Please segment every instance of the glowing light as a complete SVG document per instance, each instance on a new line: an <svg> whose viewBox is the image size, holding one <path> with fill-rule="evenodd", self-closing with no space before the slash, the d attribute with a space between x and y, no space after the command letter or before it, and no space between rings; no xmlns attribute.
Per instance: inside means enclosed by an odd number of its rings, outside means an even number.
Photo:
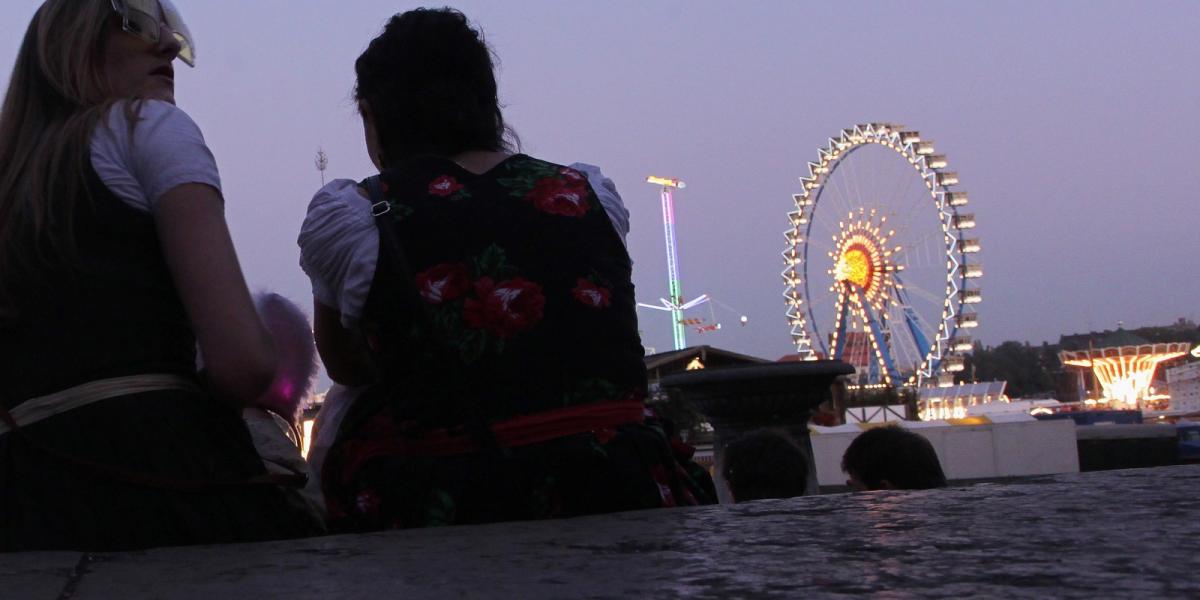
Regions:
<svg viewBox="0 0 1200 600"><path fill-rule="evenodd" d="M661 186L661 199L668 274L668 286L669 300L663 300L663 308L671 312L674 349L679 350L686 348L686 337L685 328L680 322L683 317L683 311L692 306L696 301L689 303L684 302L682 293L678 255L675 233L675 207L673 197L673 190L686 188L686 184L680 179L649 176L647 182ZM660 308L649 305L638 304L651 308Z"/></svg>
<svg viewBox="0 0 1200 600"><path fill-rule="evenodd" d="M307 459L309 452L311 448L313 428L314 428L315 419L307 419L302 422L302 430L301 447L300 451L303 458Z"/></svg>
<svg viewBox="0 0 1200 600"><path fill-rule="evenodd" d="M863 299L876 310L880 310L890 290L896 286L894 278L886 275L899 271L899 266L894 264L889 253L882 250L888 242L888 237L880 235L879 228L870 220L859 220L848 224L843 221L840 234L834 237L835 249L831 256L836 258L835 264L827 273L832 276L833 284L829 290L840 295L852 290L842 288L842 284L849 284L862 291ZM849 300L857 305L860 301L858 293L849 293Z"/></svg>
<svg viewBox="0 0 1200 600"><path fill-rule="evenodd" d="M689 371L701 370L705 369L705 366L698 356L687 365L686 370Z"/></svg>
<svg viewBox="0 0 1200 600"><path fill-rule="evenodd" d="M657 185L679 189L683 189L687 186L682 180L675 178L667 178L654 176L650 176L645 180L649 183Z"/></svg>
<svg viewBox="0 0 1200 600"><path fill-rule="evenodd" d="M948 356L943 361L943 369L948 372L960 372L965 370L965 362L961 357L953 356Z"/></svg>
<svg viewBox="0 0 1200 600"><path fill-rule="evenodd" d="M835 268L835 276L838 280L852 283L861 288L866 288L870 285L872 276L871 259L866 250L857 246L848 249L841 255Z"/></svg>
<svg viewBox="0 0 1200 600"><path fill-rule="evenodd" d="M1136 409L1141 401L1149 399L1153 394L1151 386L1154 373L1160 363L1187 355L1188 347L1187 343L1162 343L1060 352L1060 359L1064 365L1091 369L1102 389L1104 396L1099 403L1118 403Z"/></svg>
<svg viewBox="0 0 1200 600"><path fill-rule="evenodd" d="M967 205L969 201L968 193L963 191L957 191L955 192L949 192L945 194L945 198L948 204L953 207L959 207Z"/></svg>
<svg viewBox="0 0 1200 600"><path fill-rule="evenodd" d="M981 249L980 243L978 239L963 239L958 242L959 248L962 253L967 254L978 253Z"/></svg>

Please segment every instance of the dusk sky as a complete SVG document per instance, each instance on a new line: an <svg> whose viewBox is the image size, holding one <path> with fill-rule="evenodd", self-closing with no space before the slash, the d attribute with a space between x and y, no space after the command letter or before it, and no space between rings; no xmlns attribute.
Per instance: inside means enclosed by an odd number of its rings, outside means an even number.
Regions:
<svg viewBox="0 0 1200 600"><path fill-rule="evenodd" d="M500 58L501 98L526 153L561 163L580 161L599 165L615 182L633 216L629 244L640 301L666 297L666 264L657 189L643 181L651 174L683 178L689 186L676 197L684 295L708 293L732 309L718 309L724 328L688 340L773 359L792 351L779 274L791 197L819 147L845 126L874 121L902 122L937 144L969 193L983 247L979 338L991 346L1005 340L1054 341L1063 333L1200 319L1200 2L688 2L523 0L456 3L482 30ZM177 101L200 125L220 165L230 224L251 288L276 290L309 306L309 283L298 266L297 231L320 180L312 160L319 145L330 155L329 177L361 178L372 174L352 96L354 60L390 15L418 5L376 0L176 0L197 40L198 68L177 67ZM11 0L0 30L0 77L7 78L23 31L39 1ZM672 342L664 313L640 311L645 344L666 351Z"/></svg>

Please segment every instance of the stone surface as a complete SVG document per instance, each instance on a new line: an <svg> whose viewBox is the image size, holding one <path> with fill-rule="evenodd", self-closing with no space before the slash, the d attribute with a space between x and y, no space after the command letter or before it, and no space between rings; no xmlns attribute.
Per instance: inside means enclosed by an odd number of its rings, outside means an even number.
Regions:
<svg viewBox="0 0 1200 600"><path fill-rule="evenodd" d="M24 554L0 555L0 598L8 599L51 600L58 598L69 585L82 556L78 553L30 553Z"/></svg>
<svg viewBox="0 0 1200 600"><path fill-rule="evenodd" d="M419 598L625 598L836 597L869 593L889 597L951 597L977 595L1004 597L1200 597L1200 503L1200 465L1045 477L1021 482L926 491L844 494L720 506L640 512L557 521L437 529L206 548L177 548L96 556L75 580L73 598ZM55 598L43 592L65 581L80 555L32 554L0 557L0 597Z"/></svg>

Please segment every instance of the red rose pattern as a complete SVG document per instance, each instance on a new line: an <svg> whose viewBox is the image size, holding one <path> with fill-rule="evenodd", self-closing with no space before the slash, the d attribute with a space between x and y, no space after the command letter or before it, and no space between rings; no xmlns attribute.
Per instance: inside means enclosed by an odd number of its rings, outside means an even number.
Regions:
<svg viewBox="0 0 1200 600"><path fill-rule="evenodd" d="M505 339L531 328L542 319L545 299L541 286L534 282L518 277L496 283L490 278L484 277L475 282L474 288L477 297L468 298L464 304L464 320L469 327L481 329L498 338Z"/></svg>
<svg viewBox="0 0 1200 600"><path fill-rule="evenodd" d="M589 209L588 195L585 181L575 173L572 177L548 177L540 179L528 193L526 197L535 207L544 212L557 215L573 217L583 216Z"/></svg>
<svg viewBox="0 0 1200 600"><path fill-rule="evenodd" d="M457 182L455 178L447 175L443 175L431 182L428 189L429 194L442 197L448 197L463 189L463 185Z"/></svg>
<svg viewBox="0 0 1200 600"><path fill-rule="evenodd" d="M470 289L470 278L467 266L462 263L442 263L416 275L417 288L422 298L430 304L439 304L459 298Z"/></svg>
<svg viewBox="0 0 1200 600"><path fill-rule="evenodd" d="M574 298L581 303L588 307L600 309L609 307L611 304L611 292L606 288L596 284L585 278L578 278L576 287L572 291Z"/></svg>

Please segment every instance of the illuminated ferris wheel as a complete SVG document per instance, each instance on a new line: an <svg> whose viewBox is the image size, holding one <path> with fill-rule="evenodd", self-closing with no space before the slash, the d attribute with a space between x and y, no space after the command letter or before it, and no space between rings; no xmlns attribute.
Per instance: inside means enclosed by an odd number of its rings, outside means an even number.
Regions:
<svg viewBox="0 0 1200 600"><path fill-rule="evenodd" d="M974 282L983 274L978 262L969 259L981 249L978 240L967 237L976 222L973 215L962 212L968 201L967 192L958 190L958 174L948 170L946 156L935 153L933 143L898 125L872 122L844 130L818 151L817 161L808 163L809 175L800 179L804 191L794 195L795 210L790 213L783 275L789 324L797 351L803 359L834 358L856 365L861 383L894 386L912 386L947 381L964 368L963 354L973 346L965 331L979 325L972 307L983 299Z"/></svg>

